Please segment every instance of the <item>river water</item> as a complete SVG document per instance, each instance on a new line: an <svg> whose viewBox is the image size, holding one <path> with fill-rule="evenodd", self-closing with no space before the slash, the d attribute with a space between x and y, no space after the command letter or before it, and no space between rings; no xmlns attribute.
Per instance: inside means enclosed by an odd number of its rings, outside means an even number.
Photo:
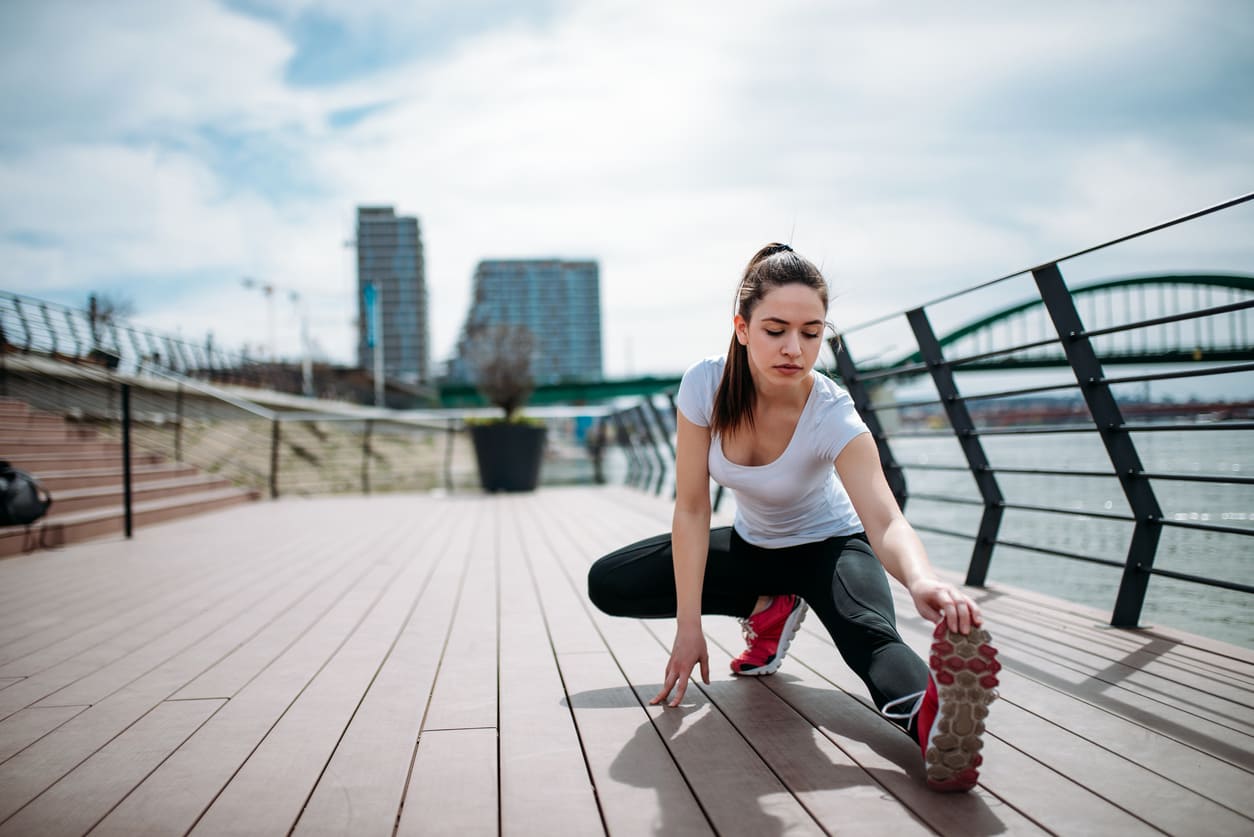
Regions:
<svg viewBox="0 0 1254 837"><path fill-rule="evenodd" d="M1166 521L1206 523L1249 531L1248 535L1196 531L1164 525L1154 567L1254 586L1254 495L1249 486L1155 480L1151 484ZM1141 624L1170 626L1254 649L1254 598L1249 594L1155 576L1149 583ZM1254 433L1214 429L1139 433L1132 436L1145 471L1200 476L1249 476L1254 469ZM989 580L1031 589L1112 613L1122 570L997 545L990 565ZM1125 561L1132 532L1132 523L1088 518L1077 514L1054 514L1006 510L998 538L1066 552ZM1097 433L1025 437L983 437L983 443L992 467L1043 468L1076 471L1110 471L1109 461ZM1116 478L1057 477L1000 475L997 480L1006 502L1119 515L1131 514ZM914 523L974 533L983 509L917 499L908 502L907 515ZM965 464L958 446L953 439L898 439L893 442L894 454L903 466L922 464ZM970 474L915 470L906 470L910 491L979 499ZM935 563L949 569L964 570L970 557L971 541L927 533L924 538Z"/></svg>
<svg viewBox="0 0 1254 837"><path fill-rule="evenodd" d="M999 475L998 483L1006 502L1067 509L1062 514L1006 510L998 539L1123 562L1127 557L1132 523L1088 518L1076 512L1130 515L1120 484L1113 476L1098 478ZM1254 493L1249 486L1155 480L1151 483L1166 521L1208 523L1250 531L1250 536L1189 530L1164 525L1154 567L1254 586ZM1173 627L1254 649L1254 598L1249 594L1155 576L1150 582L1140 624ZM1122 570L1000 545L994 551L987 580L1033 590L1096 608L1110 618ZM1249 477L1254 471L1254 433L1239 430L1203 429L1138 433L1133 437L1145 471L1177 474ZM1011 437L983 436L985 451L994 468L1039 468L1075 471L1110 471L1109 461L1097 433ZM969 472L927 471L913 465L966 465L960 449L953 437L937 438L897 438L892 441L893 454L905 468L910 493L980 499ZM975 534L983 508L913 497L907 502L907 517L915 524ZM971 556L972 541L921 531L934 564L963 573ZM616 450L606 465L610 479L620 481L626 462Z"/></svg>

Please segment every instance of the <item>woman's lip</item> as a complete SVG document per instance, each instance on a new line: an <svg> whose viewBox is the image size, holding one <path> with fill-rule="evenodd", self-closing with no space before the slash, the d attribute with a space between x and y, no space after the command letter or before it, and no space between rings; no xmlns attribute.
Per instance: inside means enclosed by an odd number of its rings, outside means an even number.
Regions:
<svg viewBox="0 0 1254 837"><path fill-rule="evenodd" d="M803 367L797 365L785 364L775 365L775 368L786 371L794 371L799 370Z"/></svg>

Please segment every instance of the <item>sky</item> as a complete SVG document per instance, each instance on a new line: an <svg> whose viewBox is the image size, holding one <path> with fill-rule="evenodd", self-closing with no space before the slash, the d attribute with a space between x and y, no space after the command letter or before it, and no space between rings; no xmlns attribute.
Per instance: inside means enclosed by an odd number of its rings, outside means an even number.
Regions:
<svg viewBox="0 0 1254 837"><path fill-rule="evenodd" d="M736 281L750 255L767 241L786 241L823 268L833 288L832 320L842 329L1254 190L1254 5L1247 0L1031 3L709 2L334 0L120 0L108 3L4 0L0 19L0 289L79 306L94 292L132 300L137 324L264 353L268 335L266 301L244 276L302 295L320 357L353 360L355 303L354 216L358 205L388 205L419 218L425 249L433 365L450 356L468 307L473 270L480 258L596 258L601 268L605 374L677 374L698 358L726 350ZM1254 273L1254 204L1063 266L1069 280L1180 270ZM1027 287L1008 282L941 315L954 325L1022 297ZM298 310L285 295L275 305L278 351L298 355ZM896 337L853 336L854 356L890 353Z"/></svg>

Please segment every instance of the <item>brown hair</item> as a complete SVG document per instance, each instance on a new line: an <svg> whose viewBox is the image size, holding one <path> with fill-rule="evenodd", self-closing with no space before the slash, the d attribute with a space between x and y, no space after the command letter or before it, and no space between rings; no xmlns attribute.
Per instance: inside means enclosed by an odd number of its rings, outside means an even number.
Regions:
<svg viewBox="0 0 1254 837"><path fill-rule="evenodd" d="M760 249L749 262L737 290L736 311L747 323L758 304L770 290L788 284L803 284L817 292L826 312L829 297L826 280L815 265L797 253L787 244L771 243ZM753 428L756 392L749 365L746 346L742 345L733 332L722 378L716 394L710 424L710 431L714 435L735 433L743 424Z"/></svg>

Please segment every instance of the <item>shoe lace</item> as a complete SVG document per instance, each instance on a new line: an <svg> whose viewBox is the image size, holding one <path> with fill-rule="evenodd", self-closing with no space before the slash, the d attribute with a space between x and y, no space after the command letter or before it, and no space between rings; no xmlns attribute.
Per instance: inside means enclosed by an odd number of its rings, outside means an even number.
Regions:
<svg viewBox="0 0 1254 837"><path fill-rule="evenodd" d="M910 720L920 711L927 690L916 692L886 703L880 710L882 716L891 719ZM890 711L900 705L904 705L911 701L915 701L913 705L907 712L900 712Z"/></svg>
<svg viewBox="0 0 1254 837"><path fill-rule="evenodd" d="M753 626L750 618L739 619L743 636L746 642L751 642L757 639L758 635Z"/></svg>

